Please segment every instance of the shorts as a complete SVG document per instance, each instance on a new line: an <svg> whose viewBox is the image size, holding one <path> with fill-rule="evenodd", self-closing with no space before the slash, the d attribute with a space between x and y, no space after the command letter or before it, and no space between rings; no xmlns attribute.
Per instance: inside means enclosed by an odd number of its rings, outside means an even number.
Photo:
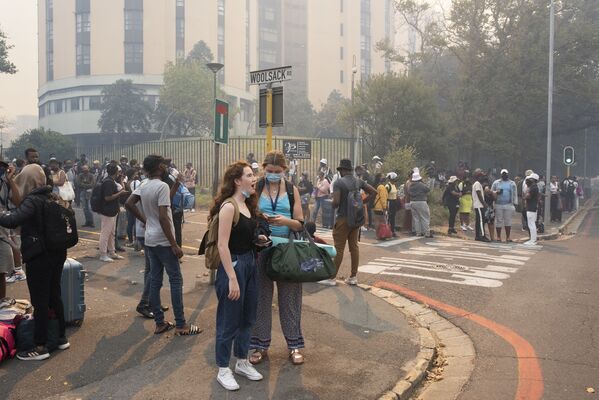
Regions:
<svg viewBox="0 0 599 400"><path fill-rule="evenodd" d="M496 225L495 223L496 228L508 227L512 227L512 218L515 211L515 207L511 204L505 205L499 205L495 204L495 219Z"/></svg>

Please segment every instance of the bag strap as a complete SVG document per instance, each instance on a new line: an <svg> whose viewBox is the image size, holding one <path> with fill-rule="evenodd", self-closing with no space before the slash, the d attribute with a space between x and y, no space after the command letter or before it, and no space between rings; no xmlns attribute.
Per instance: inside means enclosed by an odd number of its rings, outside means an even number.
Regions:
<svg viewBox="0 0 599 400"><path fill-rule="evenodd" d="M233 226L236 226L239 221L240 217L240 213L238 205L236 201L231 197L224 200L220 207L222 210L222 208L225 204L230 203L234 206L234 211Z"/></svg>

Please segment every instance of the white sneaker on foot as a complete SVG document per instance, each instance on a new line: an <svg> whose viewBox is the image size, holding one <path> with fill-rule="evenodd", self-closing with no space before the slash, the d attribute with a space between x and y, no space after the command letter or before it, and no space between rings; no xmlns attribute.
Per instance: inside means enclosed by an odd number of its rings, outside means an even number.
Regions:
<svg viewBox="0 0 599 400"><path fill-rule="evenodd" d="M470 231L474 231L474 228L472 226L469 225L465 227Z"/></svg>
<svg viewBox="0 0 599 400"><path fill-rule="evenodd" d="M353 276L355 277L351 277L347 278L345 282L349 285L357 285L358 283L357 277Z"/></svg>
<svg viewBox="0 0 599 400"><path fill-rule="evenodd" d="M12 283L24 280L26 280L26 275L22 268L21 268L13 270L11 276L7 275L5 279L6 283Z"/></svg>
<svg viewBox="0 0 599 400"><path fill-rule="evenodd" d="M114 262L114 260L107 255L103 255L101 256L100 256L99 260L103 262Z"/></svg>
<svg viewBox="0 0 599 400"><path fill-rule="evenodd" d="M235 373L244 376L250 380L255 381L259 381L263 379L263 375L258 372L250 362L246 359L239 359L236 364L235 369Z"/></svg>
<svg viewBox="0 0 599 400"><path fill-rule="evenodd" d="M536 241L532 241L531 240L524 242L523 245L530 246L535 246L537 244Z"/></svg>
<svg viewBox="0 0 599 400"><path fill-rule="evenodd" d="M119 255L115 253L113 253L108 256L114 260L120 260L124 259L124 257Z"/></svg>
<svg viewBox="0 0 599 400"><path fill-rule="evenodd" d="M327 279L319 281L317 283L328 286L336 286L337 284L336 280L334 279Z"/></svg>
<svg viewBox="0 0 599 400"><path fill-rule="evenodd" d="M468 230L466 226L467 225L461 225L462 232L463 231L467 231Z"/></svg>
<svg viewBox="0 0 599 400"><path fill-rule="evenodd" d="M230 391L239 390L239 386L234 377L231 369L227 367L228 368L220 368L217 376L217 380L225 389Z"/></svg>

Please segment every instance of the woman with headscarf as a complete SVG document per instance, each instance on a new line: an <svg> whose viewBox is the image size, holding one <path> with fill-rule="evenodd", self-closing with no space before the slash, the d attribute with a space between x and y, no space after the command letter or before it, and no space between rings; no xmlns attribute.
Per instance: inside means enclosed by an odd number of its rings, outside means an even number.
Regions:
<svg viewBox="0 0 599 400"><path fill-rule="evenodd" d="M65 335L65 323L60 284L63 266L66 259L66 250L47 250L43 242L44 224L43 210L46 202L52 198L52 187L46 185L46 176L42 168L36 164L31 164L24 167L22 171L15 179L23 199L19 207L14 210L0 215L0 226L13 229L21 226L21 251L23 260L27 265L27 282L31 300L34 310L34 319L35 323L34 334L35 347L18 353L17 357L22 360L43 360L49 358L49 353L46 347L48 331L48 310L52 309L56 315L59 323L59 335L58 348L62 350L69 348L70 344Z"/></svg>

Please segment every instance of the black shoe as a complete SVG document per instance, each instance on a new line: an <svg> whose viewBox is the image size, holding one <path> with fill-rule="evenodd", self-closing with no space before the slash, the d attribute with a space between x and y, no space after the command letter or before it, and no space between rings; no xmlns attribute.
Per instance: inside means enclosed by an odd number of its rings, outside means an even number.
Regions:
<svg viewBox="0 0 599 400"><path fill-rule="evenodd" d="M126 252L126 249L120 246L118 247L117 248L116 246L115 251L120 252Z"/></svg>
<svg viewBox="0 0 599 400"><path fill-rule="evenodd" d="M433 235L431 234L427 235L425 235L425 238L433 238Z"/></svg>
<svg viewBox="0 0 599 400"><path fill-rule="evenodd" d="M478 238L474 239L477 241L486 242L491 242L491 240L486 237L480 237L482 238Z"/></svg>
<svg viewBox="0 0 599 400"><path fill-rule="evenodd" d="M17 359L25 361L39 361L47 359L51 356L45 346L37 346L31 349L17 353Z"/></svg>
<svg viewBox="0 0 599 400"><path fill-rule="evenodd" d="M154 314L153 313L150 309L149 306L140 306L138 305L136 309L136 311L144 317L149 319L153 319L154 318Z"/></svg>

